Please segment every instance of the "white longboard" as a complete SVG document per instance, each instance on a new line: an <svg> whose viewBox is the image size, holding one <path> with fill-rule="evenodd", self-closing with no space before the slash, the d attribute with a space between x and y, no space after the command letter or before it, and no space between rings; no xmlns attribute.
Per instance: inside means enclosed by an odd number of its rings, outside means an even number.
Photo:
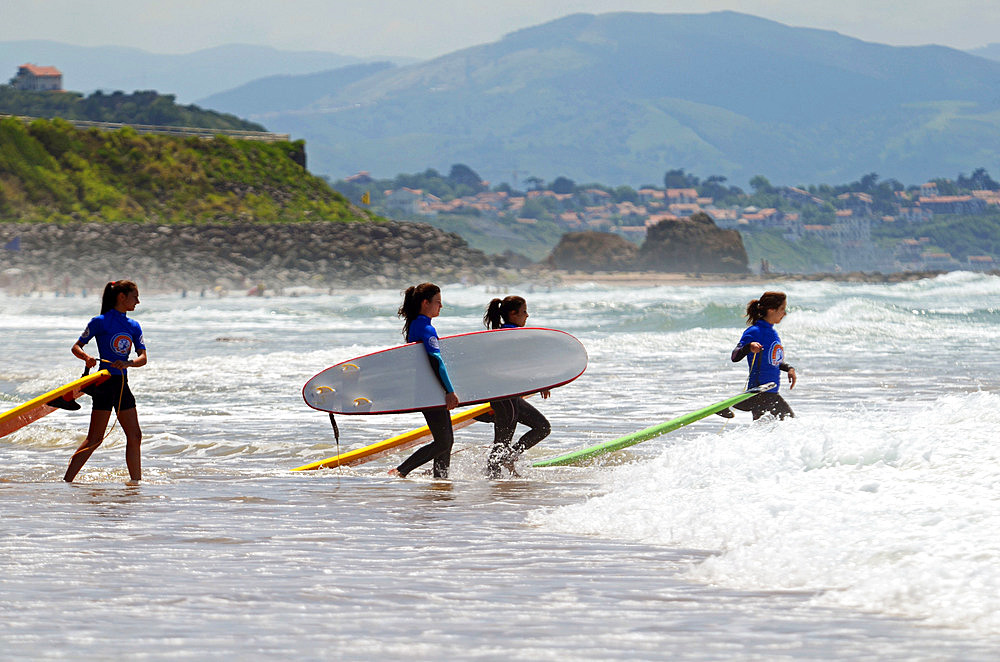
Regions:
<svg viewBox="0 0 1000 662"><path fill-rule="evenodd" d="M564 385L580 376L586 368L588 358L585 348L575 337L562 331L539 328L521 328L477 332L440 338L441 353L461 405L476 404L499 398L523 395ZM422 343L412 343L348 360L330 367L307 381L303 388L303 398L309 406L319 410L344 414L376 414L399 413L443 406L445 401L444 390L434 372Z"/></svg>

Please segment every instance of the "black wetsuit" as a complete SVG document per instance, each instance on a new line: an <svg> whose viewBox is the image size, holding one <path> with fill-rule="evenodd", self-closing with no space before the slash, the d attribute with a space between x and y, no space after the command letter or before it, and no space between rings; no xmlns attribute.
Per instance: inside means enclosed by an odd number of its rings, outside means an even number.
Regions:
<svg viewBox="0 0 1000 662"><path fill-rule="evenodd" d="M537 409L520 397L489 401L494 413L493 420L495 426L493 446L488 459L487 469L490 477L499 478L501 467L512 463L525 451L543 440L552 431L548 421ZM512 443L514 434L519 422L532 428L519 438L516 443Z"/></svg>
<svg viewBox="0 0 1000 662"><path fill-rule="evenodd" d="M454 435L450 415L446 407L421 410L434 439L431 443L421 447L396 468L404 477L414 469L433 459L433 474L435 478L447 478L450 465L451 452L454 440Z"/></svg>
<svg viewBox="0 0 1000 662"><path fill-rule="evenodd" d="M788 404L778 393L768 392L763 392L734 405L733 408L743 411L748 411L752 413L753 420L757 420L766 414L770 414L775 416L780 420L786 417L794 417L794 413Z"/></svg>
<svg viewBox="0 0 1000 662"><path fill-rule="evenodd" d="M543 440L551 432L551 427L547 419L535 408L520 397L514 397L489 401L493 410L494 434L494 442L488 459L487 470L490 477L499 478L501 466L510 465L525 451ZM532 428L514 444L512 443L514 434L519 422ZM517 325L505 322L500 328L507 329L519 329Z"/></svg>

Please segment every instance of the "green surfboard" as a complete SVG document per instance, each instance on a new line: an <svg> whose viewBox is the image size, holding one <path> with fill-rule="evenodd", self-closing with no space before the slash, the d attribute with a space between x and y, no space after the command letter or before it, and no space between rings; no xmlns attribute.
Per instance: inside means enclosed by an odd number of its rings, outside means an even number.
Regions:
<svg viewBox="0 0 1000 662"><path fill-rule="evenodd" d="M547 467L574 464L628 447L670 432L720 411L770 389L776 385L772 382L754 388L727 399L668 421L607 442L575 451L559 456L535 462L531 467Z"/></svg>

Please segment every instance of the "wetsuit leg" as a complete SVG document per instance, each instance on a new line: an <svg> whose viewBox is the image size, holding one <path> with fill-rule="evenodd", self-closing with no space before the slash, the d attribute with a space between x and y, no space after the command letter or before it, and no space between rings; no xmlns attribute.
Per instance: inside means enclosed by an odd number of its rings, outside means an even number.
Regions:
<svg viewBox="0 0 1000 662"><path fill-rule="evenodd" d="M434 439L431 443L421 447L402 463L397 468L401 476L405 476L418 467L433 459L434 478L447 478L450 465L450 459L454 438L450 415L445 407L421 410Z"/></svg>
<svg viewBox="0 0 1000 662"><path fill-rule="evenodd" d="M526 450L531 448L549 435L551 431L550 423L535 407L523 399L518 398L515 403L517 414L517 422L528 426L532 428L521 437L513 448L512 460L517 458Z"/></svg>
<svg viewBox="0 0 1000 662"><path fill-rule="evenodd" d="M517 412L515 399L508 398L489 402L494 413L494 439L487 463L487 473L492 478L499 478L501 466L506 463L511 452L511 444L517 423Z"/></svg>
<svg viewBox="0 0 1000 662"><path fill-rule="evenodd" d="M766 414L770 414L782 420L786 417L794 417L793 411L784 399L778 393L766 392L757 395L733 406L733 408L743 411L750 411L753 416L753 420L757 420Z"/></svg>

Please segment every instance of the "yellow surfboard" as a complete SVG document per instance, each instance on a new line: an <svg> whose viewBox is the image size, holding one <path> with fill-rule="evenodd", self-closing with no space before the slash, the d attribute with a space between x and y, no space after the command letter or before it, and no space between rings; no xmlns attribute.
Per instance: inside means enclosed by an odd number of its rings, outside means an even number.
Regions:
<svg viewBox="0 0 1000 662"><path fill-rule="evenodd" d="M47 404L57 398L61 398L68 402L75 400L82 394L82 389L88 385L101 383L110 377L110 373L106 370L101 370L93 374L85 376L43 394L0 415L0 437L5 436L58 409Z"/></svg>
<svg viewBox="0 0 1000 662"><path fill-rule="evenodd" d="M363 464L389 452L404 450L423 442L431 437L431 433L427 425L376 443L335 456L295 468L293 471L301 471L352 465ZM474 421L475 417L493 411L488 403L484 403L458 413L453 413L451 417L453 429L459 429L471 425Z"/></svg>

